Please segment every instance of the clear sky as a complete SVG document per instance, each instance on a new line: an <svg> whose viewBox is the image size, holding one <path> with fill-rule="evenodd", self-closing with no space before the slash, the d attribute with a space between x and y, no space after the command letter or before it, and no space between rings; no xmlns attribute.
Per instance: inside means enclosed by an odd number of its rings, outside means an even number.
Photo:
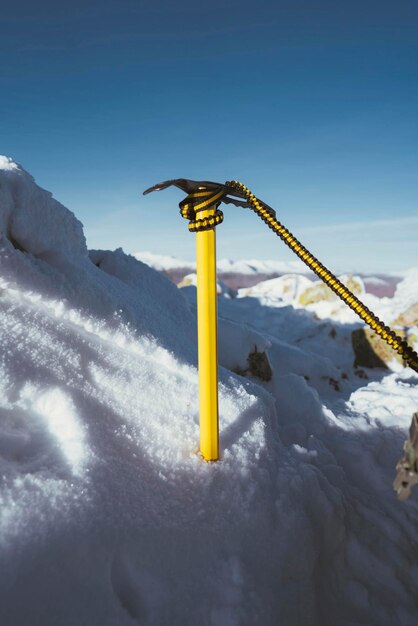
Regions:
<svg viewBox="0 0 418 626"><path fill-rule="evenodd" d="M182 193L174 189L142 198L142 190L158 181L176 177L218 180L239 179L275 209L281 219L321 260L337 270L394 271L418 264L418 8L417 0L334 0L325 2L310 0L240 0L200 2L196 0L93 0L10 2L0 0L0 154L11 156L33 174L40 185L48 189L83 221L89 247L122 248L129 252L145 250L193 259L195 241L177 212ZM252 213L227 205L225 223L217 229L219 257L291 260L291 254Z"/></svg>

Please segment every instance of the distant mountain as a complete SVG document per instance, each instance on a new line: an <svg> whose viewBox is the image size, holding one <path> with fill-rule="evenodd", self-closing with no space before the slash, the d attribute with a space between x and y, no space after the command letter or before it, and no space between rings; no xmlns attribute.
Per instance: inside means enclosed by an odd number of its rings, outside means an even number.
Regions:
<svg viewBox="0 0 418 626"><path fill-rule="evenodd" d="M217 263L217 269L219 277L226 286L233 290L253 287L261 282L286 275L297 275L315 278L311 271L299 260L295 258L295 261L265 260L254 259L242 260L220 259ZM161 255L146 251L140 251L132 255L154 269L162 272L176 284L181 283L186 276L195 271L195 262L183 260L172 256ZM393 297L397 286L404 276L408 276L408 271L397 274L370 274L356 273L363 281L365 291L378 297Z"/></svg>
<svg viewBox="0 0 418 626"><path fill-rule="evenodd" d="M269 260L265 261L256 259L235 261L230 259L222 259L217 262L218 272L222 274L265 275L280 275L288 273L307 273L309 272L302 262L298 260L287 262L275 260ZM195 262L183 260L171 256L155 254L147 251L132 254L139 260L160 271L169 271L187 269L195 269Z"/></svg>
<svg viewBox="0 0 418 626"><path fill-rule="evenodd" d="M145 263L150 267L159 271L167 271L184 269L189 271L195 269L195 264L194 262L182 260L172 256L155 254L147 251L135 252L133 256L144 263Z"/></svg>

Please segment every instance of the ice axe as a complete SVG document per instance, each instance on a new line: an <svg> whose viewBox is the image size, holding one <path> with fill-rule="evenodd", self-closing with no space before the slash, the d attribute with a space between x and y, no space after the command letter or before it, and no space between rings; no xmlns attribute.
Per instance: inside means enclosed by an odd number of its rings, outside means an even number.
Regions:
<svg viewBox="0 0 418 626"><path fill-rule="evenodd" d="M200 427L200 452L206 461L215 461L219 459L218 390L217 335L216 252L216 236L215 229L223 220L223 213L218 208L221 202L242 207L250 207L249 202L242 193L231 185L208 181L196 181L188 179L173 179L155 185L146 190L144 195L154 191L160 191L171 186L176 186L188 195L179 204L181 216L189 221L189 231L196 234L197 311L198 333L198 360ZM265 206L274 214L273 208Z"/></svg>

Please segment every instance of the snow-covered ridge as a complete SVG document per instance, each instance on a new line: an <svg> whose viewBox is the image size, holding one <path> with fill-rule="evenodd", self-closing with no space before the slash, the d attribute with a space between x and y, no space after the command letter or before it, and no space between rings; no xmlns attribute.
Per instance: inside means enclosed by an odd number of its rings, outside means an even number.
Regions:
<svg viewBox="0 0 418 626"><path fill-rule="evenodd" d="M250 288L267 279L288 274L293 275L299 275L313 278L314 276L300 260L285 262L276 260L264 261L255 259L234 261L229 259L222 259L217 261L217 272L230 289ZM134 256L151 267L165 274L178 285L191 272L195 271L195 262L183 260L170 256L160 255L149 252L136 252ZM413 269L395 274L376 275L361 274L357 276L364 284L366 292L381 298L393 296L399 282L415 270Z"/></svg>
<svg viewBox="0 0 418 626"><path fill-rule="evenodd" d="M248 475L262 475L269 463L263 451L270 448L266 416L273 413L271 397L251 384L230 379L230 372L221 371L221 417L223 461L218 467L203 464L198 454L195 320L181 292L166 278L122 251L87 251L80 222L48 192L40 189L26 172L8 159L0 171L0 560L7 559L8 567L0 569L0 624L39 623L54 626L65 605L63 624L129 624L134 617L146 616L146 623L161 623L169 613L171 623L184 623L190 589L214 604L226 573L215 577L212 593L200 564L203 557L208 563L221 545L199 535L203 520L207 528L223 528L225 539L222 542L228 554L228 527L236 526L239 516L246 525L256 500L262 499L257 481L248 489ZM158 529L169 529L169 538L187 527L187 543L178 538L171 545L172 556L166 551L165 568L152 571L165 542ZM253 611L244 600L243 608L228 603L223 612ZM232 427L240 414L246 413L248 423L238 432ZM191 541L196 546L188 558L188 577L183 556ZM171 587L171 576L182 582L176 591ZM195 607L197 621L206 610L202 606ZM139 590L143 584L156 590L149 594ZM144 554L153 545L149 562ZM208 492L215 486L215 493L209 499Z"/></svg>
<svg viewBox="0 0 418 626"><path fill-rule="evenodd" d="M0 164L1 179L0 196L0 232L17 247L37 256L48 254L68 255L74 257L87 257L87 248L82 225L75 217L73 213L52 197L50 193L40 188L35 184L34 180L22 167L5 157L1 157Z"/></svg>
<svg viewBox="0 0 418 626"><path fill-rule="evenodd" d="M258 259L242 260L235 261L227 259L221 259L217 264L218 270L223 273L256 274L272 274L277 273L279 274L297 272L304 273L310 272L301 261L297 260L289 262L270 260L263 261Z"/></svg>
<svg viewBox="0 0 418 626"><path fill-rule="evenodd" d="M195 263L188 261L182 260L172 256L155 254L147 251L135 252L133 256L153 268L159 271L178 269L195 269Z"/></svg>
<svg viewBox="0 0 418 626"><path fill-rule="evenodd" d="M217 261L217 268L220 273L232 273L248 275L260 274L264 275L283 274L310 274L310 271L303 262L295 258L295 261L266 260L255 259L241 260L221 259ZM185 269L194 270L196 266L194 261L186 260L171 256L153 253L148 251L141 251L133 253L134 257L159 271L166 271L180 269ZM382 277L370 275L365 275L365 281L377 287L384 286L387 281ZM401 279L405 278L412 272L414 272L414 267L403 272L399 272L387 275L387 278L396 278Z"/></svg>
<svg viewBox="0 0 418 626"><path fill-rule="evenodd" d="M10 171L18 171L23 169L17 164L9 157L2 155L0 155L0 168L3 172Z"/></svg>
<svg viewBox="0 0 418 626"><path fill-rule="evenodd" d="M291 262L276 261L272 260L262 261L257 259L247 260L239 260L235 261L228 259L220 259L217 263L217 268L220 273L231 273L251 275L260 274L278 274L296 272L306 273L309 271L303 263L298 260ZM135 252L134 256L155 269L161 271L187 268L188 269L195 269L195 262L182 260L172 256L160 255L145 251L143 252Z"/></svg>

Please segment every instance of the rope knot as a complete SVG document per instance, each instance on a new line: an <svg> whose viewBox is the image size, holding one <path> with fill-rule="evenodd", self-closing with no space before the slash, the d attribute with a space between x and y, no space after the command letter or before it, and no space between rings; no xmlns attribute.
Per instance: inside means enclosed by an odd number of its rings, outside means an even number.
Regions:
<svg viewBox="0 0 418 626"><path fill-rule="evenodd" d="M189 220L188 228L190 232L198 232L213 229L223 221L223 212L218 208L225 193L224 187L220 187L216 189L206 189L202 187L197 190L190 192L184 200L179 203L180 213L183 218ZM212 210L212 214L202 218L197 217L198 213Z"/></svg>

